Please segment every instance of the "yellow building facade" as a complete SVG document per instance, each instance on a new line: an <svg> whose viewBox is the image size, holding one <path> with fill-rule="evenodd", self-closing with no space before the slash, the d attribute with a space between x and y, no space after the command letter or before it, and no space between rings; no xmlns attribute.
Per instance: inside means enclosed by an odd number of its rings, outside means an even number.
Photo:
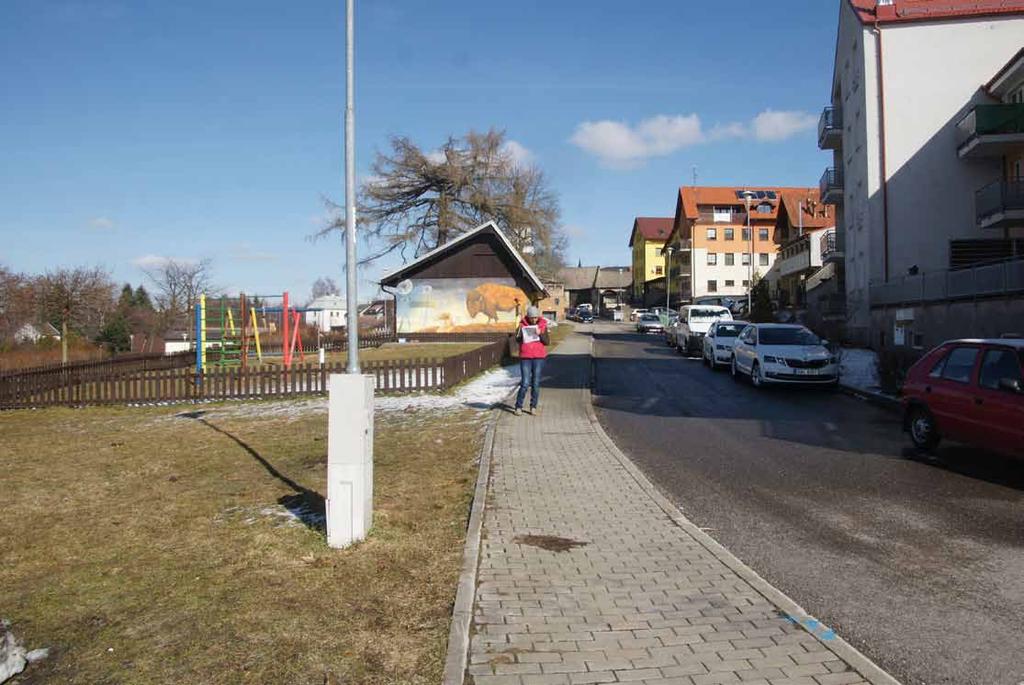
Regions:
<svg viewBox="0 0 1024 685"><path fill-rule="evenodd" d="M632 253L632 293L634 300L642 300L648 283L655 280L664 279L666 262L662 250L672 231L674 218L636 217L629 243Z"/></svg>

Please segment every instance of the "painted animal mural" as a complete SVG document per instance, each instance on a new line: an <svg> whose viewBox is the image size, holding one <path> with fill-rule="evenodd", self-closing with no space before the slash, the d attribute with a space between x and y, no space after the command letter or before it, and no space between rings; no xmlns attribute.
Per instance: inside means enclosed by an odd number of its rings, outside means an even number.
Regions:
<svg viewBox="0 0 1024 685"><path fill-rule="evenodd" d="M499 322L498 312L510 312L515 314L517 307L522 311L529 305L529 301L524 292L519 288L493 283L485 283L468 292L466 296L466 309L471 319L482 313L488 317L488 322Z"/></svg>

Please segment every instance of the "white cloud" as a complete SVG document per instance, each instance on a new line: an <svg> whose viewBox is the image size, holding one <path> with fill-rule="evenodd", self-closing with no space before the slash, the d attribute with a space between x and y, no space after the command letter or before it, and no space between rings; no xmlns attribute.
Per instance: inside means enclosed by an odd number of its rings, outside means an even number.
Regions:
<svg viewBox="0 0 1024 685"><path fill-rule="evenodd" d="M702 142L704 138L699 117L695 114L674 116L659 115L642 121L634 128L625 123L608 120L581 123L570 138L570 142L598 157L604 165L619 168L632 168L652 157L669 155L685 147Z"/></svg>
<svg viewBox="0 0 1024 685"><path fill-rule="evenodd" d="M651 158L670 155L682 149L700 144L738 139L754 139L761 142L780 142L813 127L817 121L814 115L798 111L777 111L766 108L748 123L738 122L718 123L705 132L698 114L680 115L660 115L642 120L634 126L613 120L587 121L579 124L570 138L570 142L597 157L603 166L622 169L635 168Z"/></svg>
<svg viewBox="0 0 1024 685"><path fill-rule="evenodd" d="M520 143L514 140L507 140L502 147L502 152L510 158L516 165L523 166L530 164L534 160L535 156L530 150Z"/></svg>
<svg viewBox="0 0 1024 685"><path fill-rule="evenodd" d="M88 224L89 228L96 231L113 231L116 227L114 221L106 216L100 216L89 219Z"/></svg>
<svg viewBox="0 0 1024 685"><path fill-rule="evenodd" d="M776 142L784 140L804 131L813 128L817 122L817 118L813 115L805 112L795 111L778 111L767 109L756 116L752 123L752 131L755 138L760 141L771 142Z"/></svg>
<svg viewBox="0 0 1024 685"><path fill-rule="evenodd" d="M162 267L172 260L181 264L196 264L198 260L187 258L178 258L152 254L148 254L136 258L131 261L133 265L142 269L149 269Z"/></svg>
<svg viewBox="0 0 1024 685"><path fill-rule="evenodd" d="M447 158L443 150L435 150L426 154L425 156L427 160L434 164L441 164L446 162Z"/></svg>

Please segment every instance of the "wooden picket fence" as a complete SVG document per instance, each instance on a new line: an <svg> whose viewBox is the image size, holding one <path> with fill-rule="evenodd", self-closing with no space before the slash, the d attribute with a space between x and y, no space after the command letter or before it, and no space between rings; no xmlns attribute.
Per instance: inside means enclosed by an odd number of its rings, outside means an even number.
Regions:
<svg viewBox="0 0 1024 685"><path fill-rule="evenodd" d="M62 384L29 382L20 378L0 378L0 409L123 404L146 404L243 399L280 398L326 394L328 375L346 372L343 363L329 363L322 366L318 364L296 364L291 369L275 366L247 368L211 368L198 375L193 368L166 368L134 370L116 366L105 374L66 374ZM378 394L397 394L421 391L444 391L487 369L502 363L507 358L508 340L500 340L465 353L445 358L371 361L362 363L362 373L374 376Z"/></svg>

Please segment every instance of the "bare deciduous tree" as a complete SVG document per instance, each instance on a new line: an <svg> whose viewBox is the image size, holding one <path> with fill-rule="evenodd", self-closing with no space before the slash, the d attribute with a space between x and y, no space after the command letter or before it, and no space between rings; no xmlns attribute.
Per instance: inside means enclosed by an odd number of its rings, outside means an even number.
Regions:
<svg viewBox="0 0 1024 685"><path fill-rule="evenodd" d="M103 326L106 316L114 307L115 285L106 271L98 267L88 268L81 267L73 269L61 269L48 272L37 281L39 307L48 322L60 325L62 340L62 362L67 363L68 331L72 330L86 337L93 338Z"/></svg>
<svg viewBox="0 0 1024 685"><path fill-rule="evenodd" d="M340 291L336 282L331 277L320 277L315 280L312 286L310 301L328 295L339 295Z"/></svg>
<svg viewBox="0 0 1024 685"><path fill-rule="evenodd" d="M212 289L212 260L207 258L199 261L183 261L168 259L155 266L143 270L156 289L155 300L163 315L179 316L188 312L194 305L200 295Z"/></svg>
<svg viewBox="0 0 1024 685"><path fill-rule="evenodd" d="M406 137L392 137L390 153L378 153L372 168L372 178L361 185L358 215L363 237L375 248L364 263L399 250L404 257L414 256L437 247L478 225L492 220L527 258L536 265L560 266L564 239L559 223L560 211L557 199L540 170L531 165L518 163L507 149L503 132L492 130L483 134L472 132L460 139L449 138L437 152L426 153ZM345 229L342 219L322 231L321 236Z"/></svg>
<svg viewBox="0 0 1024 685"><path fill-rule="evenodd" d="M23 324L36 322L36 299L32 279L24 274L14 272L0 264L0 343L10 342L17 331Z"/></svg>

